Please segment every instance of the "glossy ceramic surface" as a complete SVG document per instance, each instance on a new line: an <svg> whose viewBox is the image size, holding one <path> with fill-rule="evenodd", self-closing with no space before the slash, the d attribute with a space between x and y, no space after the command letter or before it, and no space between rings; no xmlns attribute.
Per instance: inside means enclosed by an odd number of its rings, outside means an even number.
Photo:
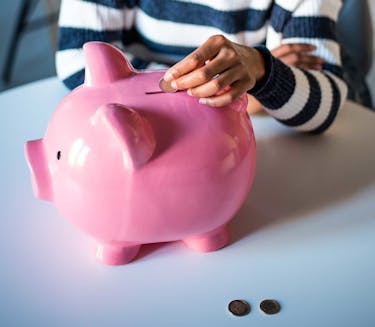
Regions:
<svg viewBox="0 0 375 327"><path fill-rule="evenodd" d="M253 179L255 164L255 143L252 127L246 111L246 95L229 106L218 109L199 104L198 99L188 96L186 92L144 94L148 91L157 90L159 81L164 73L160 71L136 72L120 51L105 43L91 42L84 46L86 65L85 83L66 96L59 104L50 121L44 139L26 142L25 153L31 172L33 189L36 197L53 202L63 215L83 231L98 241L97 259L107 264L122 264L131 261L137 254L141 244L182 240L190 247L199 251L213 251L228 244L227 224L239 209L246 197Z"/></svg>

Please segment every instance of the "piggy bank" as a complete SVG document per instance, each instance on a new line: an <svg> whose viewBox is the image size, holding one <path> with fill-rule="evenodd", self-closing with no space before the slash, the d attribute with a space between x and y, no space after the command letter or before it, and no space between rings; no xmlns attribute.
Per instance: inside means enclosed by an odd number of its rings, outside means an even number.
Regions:
<svg viewBox="0 0 375 327"><path fill-rule="evenodd" d="M89 42L84 45L85 65L85 81L62 100L53 113L43 139L28 141L25 146L25 154L31 173L33 191L37 198L53 202L62 215L97 242L96 258L104 264L112 265L125 264L134 259L143 244L181 240L193 250L208 252L224 247L229 241L227 226L246 198L253 179L255 164L255 144L252 126L246 111L247 99L245 95L226 107L213 108L199 103L198 99L182 91L174 93L157 93L159 81L163 75L164 71L136 71L121 52L111 45L101 42Z"/></svg>

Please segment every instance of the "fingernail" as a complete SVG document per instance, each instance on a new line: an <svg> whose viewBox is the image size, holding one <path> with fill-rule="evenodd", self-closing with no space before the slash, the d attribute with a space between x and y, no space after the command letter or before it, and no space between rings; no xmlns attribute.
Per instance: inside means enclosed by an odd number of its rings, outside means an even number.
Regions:
<svg viewBox="0 0 375 327"><path fill-rule="evenodd" d="M200 98L199 101L200 105L201 104L207 105L208 103L208 99L204 98Z"/></svg>
<svg viewBox="0 0 375 327"><path fill-rule="evenodd" d="M163 78L165 81L169 82L173 80L173 76L170 72L166 72Z"/></svg>
<svg viewBox="0 0 375 327"><path fill-rule="evenodd" d="M178 89L176 81L174 81L174 80L170 83L172 88L176 90Z"/></svg>
<svg viewBox="0 0 375 327"><path fill-rule="evenodd" d="M192 96L192 94L191 89L188 89L187 92L188 95L191 96Z"/></svg>

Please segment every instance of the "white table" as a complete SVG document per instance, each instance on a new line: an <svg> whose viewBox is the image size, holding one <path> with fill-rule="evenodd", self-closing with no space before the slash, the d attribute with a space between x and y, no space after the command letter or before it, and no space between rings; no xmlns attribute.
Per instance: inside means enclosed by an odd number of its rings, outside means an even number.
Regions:
<svg viewBox="0 0 375 327"><path fill-rule="evenodd" d="M180 243L145 246L136 261L125 266L111 267L100 265L90 253L92 242L60 216L52 204L35 199L32 193L29 173L23 155L23 145L26 140L42 137L51 114L58 102L67 92L57 79L51 78L0 94L1 129L0 148L1 199L0 214L0 326L132 326L190 326L299 326L350 326L375 327L375 149L375 114L349 101L339 114L334 126L324 136L312 136L295 133L266 116L252 118L257 139L257 167L255 181L247 201L231 225L232 241L231 245L217 252L204 254L193 252ZM242 317L233 316L227 309L228 302L235 299L244 299L252 305L251 313ZM267 298L278 300L283 308L279 314L267 316L258 310L259 301Z"/></svg>

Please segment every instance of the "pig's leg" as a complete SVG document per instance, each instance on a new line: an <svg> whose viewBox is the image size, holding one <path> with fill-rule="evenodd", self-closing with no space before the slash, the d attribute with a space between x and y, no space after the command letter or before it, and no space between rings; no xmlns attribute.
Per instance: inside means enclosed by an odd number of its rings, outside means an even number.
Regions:
<svg viewBox="0 0 375 327"><path fill-rule="evenodd" d="M135 244L125 244L127 245L121 244L122 245L114 244L98 244L96 251L96 259L104 264L109 265L120 265L128 263L134 259L138 253L141 245Z"/></svg>
<svg viewBox="0 0 375 327"><path fill-rule="evenodd" d="M227 226L224 225L212 231L202 234L196 235L192 237L183 240L184 243L189 247L197 251L202 252L208 252L217 250L225 246L229 243L229 235Z"/></svg>

